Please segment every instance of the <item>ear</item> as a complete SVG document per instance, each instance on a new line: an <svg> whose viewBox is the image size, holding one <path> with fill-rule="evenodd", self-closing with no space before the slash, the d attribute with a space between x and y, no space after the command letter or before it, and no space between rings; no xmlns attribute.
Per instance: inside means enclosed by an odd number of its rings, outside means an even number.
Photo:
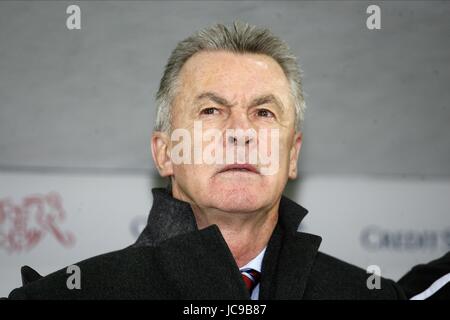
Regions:
<svg viewBox="0 0 450 320"><path fill-rule="evenodd" d="M289 166L289 173L288 175L289 179L295 179L297 176L297 164L301 147L302 145L302 132L299 131L294 134L292 146L290 151Z"/></svg>
<svg viewBox="0 0 450 320"><path fill-rule="evenodd" d="M159 173L163 177L167 177L173 175L173 167L170 155L170 147L168 134L160 131L157 131L152 134L151 144L152 154L153 159Z"/></svg>

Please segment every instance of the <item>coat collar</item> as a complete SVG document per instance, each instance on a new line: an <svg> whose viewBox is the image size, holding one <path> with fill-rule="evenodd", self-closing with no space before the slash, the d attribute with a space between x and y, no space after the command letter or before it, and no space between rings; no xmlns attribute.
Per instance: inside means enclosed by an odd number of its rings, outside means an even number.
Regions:
<svg viewBox="0 0 450 320"><path fill-rule="evenodd" d="M134 246L153 246L163 241L179 235L198 230L195 218L189 203L177 199L173 197L169 188L152 188L153 200L153 204L148 217L147 224L143 231L139 236ZM296 233L301 222L309 211L286 197L282 196L280 201L279 212L279 223L285 231L292 234Z"/></svg>
<svg viewBox="0 0 450 320"><path fill-rule="evenodd" d="M223 293L236 298L245 298L245 287L240 276L239 270L217 226L214 225L199 231L190 204L173 198L169 189L161 188L152 189L154 199L152 208L149 215L147 225L133 246L155 246L159 245L175 247L175 243L195 245L192 249L179 251L178 256L186 256L184 261L189 261L188 256L196 252L204 252L201 256L197 257L190 273L194 278L196 274L204 274L205 267L213 272L220 265L233 281L227 281L215 278L219 288L231 287ZM297 231L298 227L308 211L304 208L286 197L282 196L279 208L279 220L269 241L262 265L262 274L260 290L260 299L302 299L313 264L321 241L321 237ZM198 278L196 283L201 287L202 279ZM208 241L195 241L191 239L203 239ZM181 283L181 278L174 282ZM197 271L195 265L201 266Z"/></svg>
<svg viewBox="0 0 450 320"><path fill-rule="evenodd" d="M173 197L169 188L152 188L153 200L153 204L148 217L147 224L143 231L138 238L134 246L155 246L163 241L179 235L188 233L198 229L195 218L189 203L177 199Z"/></svg>

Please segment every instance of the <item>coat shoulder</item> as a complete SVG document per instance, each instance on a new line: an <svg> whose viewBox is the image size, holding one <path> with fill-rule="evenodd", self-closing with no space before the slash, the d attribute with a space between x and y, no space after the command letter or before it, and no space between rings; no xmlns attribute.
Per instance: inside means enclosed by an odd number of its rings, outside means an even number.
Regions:
<svg viewBox="0 0 450 320"><path fill-rule="evenodd" d="M29 267L22 267L23 286L12 291L9 295L8 299L135 299L150 297L156 293L149 288L163 288L159 282L161 277L153 276L159 271L154 260L154 247L129 247L124 249L103 254L75 263L43 277ZM158 292L158 296L164 296L163 292ZM145 282L147 286L139 285ZM128 290L131 286L135 290Z"/></svg>
<svg viewBox="0 0 450 320"><path fill-rule="evenodd" d="M310 299L330 299L371 300L375 299L388 300L406 299L405 295L402 289L392 280L383 277L379 277L379 286L370 286L370 284L376 284L372 274L361 268L321 252L318 252L312 269L309 282L305 294L305 298Z"/></svg>

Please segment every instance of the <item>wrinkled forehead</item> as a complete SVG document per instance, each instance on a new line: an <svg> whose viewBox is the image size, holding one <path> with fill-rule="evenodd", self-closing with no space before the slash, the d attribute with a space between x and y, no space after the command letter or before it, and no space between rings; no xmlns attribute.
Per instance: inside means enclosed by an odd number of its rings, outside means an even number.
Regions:
<svg viewBox="0 0 450 320"><path fill-rule="evenodd" d="M243 104L261 95L267 95L271 94L278 98L287 108L292 102L289 83L280 65L272 58L266 55L246 53L235 53L223 51L204 51L196 54L187 61L181 70L179 77L179 85L177 95L182 97L186 101L192 102L202 91L215 92L219 93L229 101L238 104Z"/></svg>

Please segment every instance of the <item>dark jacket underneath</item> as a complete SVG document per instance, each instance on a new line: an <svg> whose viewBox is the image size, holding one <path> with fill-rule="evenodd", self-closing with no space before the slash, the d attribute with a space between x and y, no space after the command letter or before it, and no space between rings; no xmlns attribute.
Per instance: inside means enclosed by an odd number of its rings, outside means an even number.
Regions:
<svg viewBox="0 0 450 320"><path fill-rule="evenodd" d="M428 263L416 265L397 282L401 286L407 297L409 299L423 292L428 289L439 279L450 273L450 252L448 252L441 257ZM450 281L428 297L426 300L450 300Z"/></svg>
<svg viewBox="0 0 450 320"><path fill-rule="evenodd" d="M134 245L121 250L101 255L76 263L81 271L81 289L68 289L66 284L69 274L63 269L42 278L35 271L28 267L22 268L23 287L13 290L8 298L17 299L250 299L238 267L216 224L201 230L197 229L195 219L189 204L173 198L167 189L153 189L154 201L146 227ZM296 231L307 210L287 198L281 197L278 223L270 239L262 264L262 272L259 296L261 300L272 299L405 299L405 294L393 280L381 278L381 289L368 290L366 283L369 275L362 269L339 260L318 251L321 240L318 236Z"/></svg>

